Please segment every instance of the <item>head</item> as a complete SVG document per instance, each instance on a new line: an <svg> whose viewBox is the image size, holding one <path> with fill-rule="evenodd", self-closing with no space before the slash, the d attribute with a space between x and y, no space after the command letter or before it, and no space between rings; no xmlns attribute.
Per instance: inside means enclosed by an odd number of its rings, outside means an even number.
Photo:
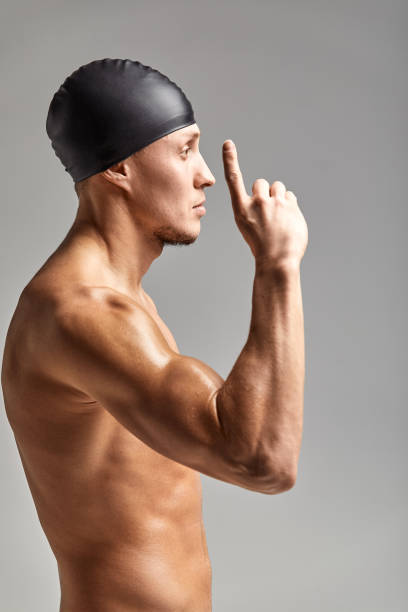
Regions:
<svg viewBox="0 0 408 612"><path fill-rule="evenodd" d="M80 202L99 201L102 207L107 199L120 206L125 206L130 219L147 235L160 241L162 245L191 245L197 238L200 232L200 215L193 207L205 200L204 189L214 184L215 179L199 151L200 130L196 122L164 136L107 169L75 184L75 189Z"/></svg>
<svg viewBox="0 0 408 612"><path fill-rule="evenodd" d="M73 179L81 204L106 200L108 193L126 206L128 215L140 229L166 244L190 244L199 234L200 216L192 207L204 198L204 187L214 184L215 180L200 154L198 145L199 131L191 104L180 87L159 71L138 61L106 58L82 66L67 77L52 99L47 116L46 129L55 152Z"/></svg>

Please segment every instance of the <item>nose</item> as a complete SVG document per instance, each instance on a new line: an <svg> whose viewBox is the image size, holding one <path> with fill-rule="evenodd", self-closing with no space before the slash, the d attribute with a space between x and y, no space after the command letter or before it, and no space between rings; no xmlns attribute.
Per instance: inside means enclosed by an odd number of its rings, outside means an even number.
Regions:
<svg viewBox="0 0 408 612"><path fill-rule="evenodd" d="M215 184L216 180L212 173L209 170L209 176L205 185L207 186L211 186Z"/></svg>
<svg viewBox="0 0 408 612"><path fill-rule="evenodd" d="M202 163L199 173L197 174L196 181L197 185L196 186L200 188L209 187L215 184L216 180L205 161L201 155Z"/></svg>

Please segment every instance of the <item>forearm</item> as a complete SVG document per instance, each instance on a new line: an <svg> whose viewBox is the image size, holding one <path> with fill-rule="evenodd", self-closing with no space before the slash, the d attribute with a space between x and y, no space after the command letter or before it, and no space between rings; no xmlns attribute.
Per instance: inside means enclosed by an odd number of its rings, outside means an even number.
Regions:
<svg viewBox="0 0 408 612"><path fill-rule="evenodd" d="M217 404L219 417L228 443L234 458L254 473L267 476L271 473L296 475L302 435L305 364L303 311L299 265L285 266L278 271L256 261L256 268L253 289L251 325L247 341L218 395Z"/></svg>

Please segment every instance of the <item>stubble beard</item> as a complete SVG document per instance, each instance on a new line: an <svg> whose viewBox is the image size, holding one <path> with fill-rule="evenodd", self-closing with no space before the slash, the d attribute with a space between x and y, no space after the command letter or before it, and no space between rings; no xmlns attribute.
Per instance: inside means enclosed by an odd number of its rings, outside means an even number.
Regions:
<svg viewBox="0 0 408 612"><path fill-rule="evenodd" d="M191 244L195 242L198 236L193 236L184 232L179 231L170 226L161 226L154 231L153 234L157 240L159 240L162 246L163 247L167 245L174 246L186 246Z"/></svg>

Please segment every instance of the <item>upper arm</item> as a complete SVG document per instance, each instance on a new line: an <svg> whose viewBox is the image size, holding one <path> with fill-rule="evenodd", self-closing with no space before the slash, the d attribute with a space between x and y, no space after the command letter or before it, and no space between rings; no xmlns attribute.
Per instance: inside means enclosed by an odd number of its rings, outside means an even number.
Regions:
<svg viewBox="0 0 408 612"><path fill-rule="evenodd" d="M253 476L229 455L229 449L217 413L217 395L224 382L223 378L209 366L198 359L178 354L170 348L153 318L142 308L121 298L111 297L110 299L96 300L91 298L81 307L68 307L59 315L57 325L57 339L64 366L64 371L69 373L70 381L97 401L131 432L154 450L176 461L212 477L254 490L258 490Z"/></svg>

